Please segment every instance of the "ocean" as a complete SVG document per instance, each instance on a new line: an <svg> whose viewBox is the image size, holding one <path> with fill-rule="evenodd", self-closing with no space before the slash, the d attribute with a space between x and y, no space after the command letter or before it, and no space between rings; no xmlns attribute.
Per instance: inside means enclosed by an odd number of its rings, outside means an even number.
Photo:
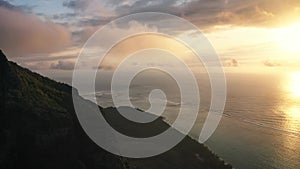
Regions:
<svg viewBox="0 0 300 169"><path fill-rule="evenodd" d="M300 98L297 84L299 83L297 73L226 73L227 85L227 95L226 106L220 123L217 129L213 135L205 144L214 152L227 162L231 164L237 169L293 169L300 168ZM168 100L165 112L162 114L168 123L172 124L176 118L181 104L185 104L180 100L180 91L174 80L170 77L164 74L156 73L150 71L142 76L138 75L131 83L130 92L130 99L134 106L147 111L150 105L148 98L149 93L154 89L160 89L164 91ZM210 86L207 75L203 74L197 77L201 98L201 102L198 117L192 130L189 135L197 140L208 111L210 103ZM99 105L106 107L113 106L109 84L102 80L96 80L96 96ZM158 100L153 103L158 104L162 101Z"/></svg>

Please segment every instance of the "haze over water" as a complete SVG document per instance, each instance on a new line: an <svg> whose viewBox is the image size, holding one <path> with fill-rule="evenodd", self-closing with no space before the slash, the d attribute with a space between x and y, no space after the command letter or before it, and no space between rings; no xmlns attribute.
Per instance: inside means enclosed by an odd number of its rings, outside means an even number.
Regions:
<svg viewBox="0 0 300 169"><path fill-rule="evenodd" d="M203 56L208 57L212 56L203 43L196 41L198 34L181 22L173 24L173 19L167 19L163 17L135 18L122 23L110 25L97 40L97 45L86 46L86 42L109 23L126 16L138 13L151 12L166 13L187 20L202 32L208 39L218 55L221 63L226 73L227 81L227 96L226 107L219 126L213 135L205 144L218 155L238 169L300 169L300 47L300 0L195 0L159 0L155 1L143 0L48 0L41 1L22 0L0 0L0 47L9 60L13 61L22 66L56 80L72 84L72 75L75 63L84 67L91 67L100 73L96 81L96 94L100 105L104 107L113 106L110 88L111 77L113 72L126 57L145 49L159 49L174 54L197 73L196 77L199 87L201 100L198 118L190 135L197 140L210 105L210 87L207 74L199 73L198 69L204 69L202 63L190 47L202 48ZM196 105L181 101L179 88L173 79L160 72L149 71L139 75L132 81L130 89L131 101L135 107L146 110L150 107L148 96L151 91L157 88L163 90L168 99L167 106L164 113L150 112L164 116L168 123L172 124L176 118L180 108L184 104L192 107ZM176 65L174 61L165 57L165 53L158 54L149 52L147 56L142 52L139 57L128 64L128 71L132 71L131 66L155 66L160 65L166 68L174 68L178 74L182 73L182 66ZM88 50L89 56L83 59L83 62L78 64L78 57L82 52L83 47ZM114 44L100 64L98 59L100 55L97 51L105 51ZM160 105L164 101L156 97L153 103ZM123 35L133 35L126 38L114 39ZM216 62L207 57L208 65ZM179 43L178 38L185 40L188 44ZM92 91L86 91L85 97L90 97ZM82 83L87 85L87 81L83 78ZM221 111L213 110L219 116ZM169 32L173 37L164 35ZM144 34L135 34L144 30ZM186 117L190 116L187 112Z"/></svg>
<svg viewBox="0 0 300 169"><path fill-rule="evenodd" d="M292 72L278 74L274 73L259 74L255 73L227 73L227 96L226 107L221 122L213 135L205 144L214 152L238 169L283 169L281 168L290 169L300 168L300 87L300 73ZM165 111L162 115L165 117L167 122L171 123L175 120L180 107L180 96L177 85L174 85L172 78L162 74L156 73L158 80L153 81L154 72L149 72L146 78L138 75L132 83L130 94L132 103L137 107L146 110L149 108L148 95L150 91L156 88L162 89L168 97L168 103ZM208 110L210 99L210 87L205 74L198 77L200 91L201 93L201 105L197 121L190 135L196 139L198 138L200 132ZM110 92L101 87L96 94L100 105L105 106L112 106ZM162 100L158 100L154 103L159 104Z"/></svg>

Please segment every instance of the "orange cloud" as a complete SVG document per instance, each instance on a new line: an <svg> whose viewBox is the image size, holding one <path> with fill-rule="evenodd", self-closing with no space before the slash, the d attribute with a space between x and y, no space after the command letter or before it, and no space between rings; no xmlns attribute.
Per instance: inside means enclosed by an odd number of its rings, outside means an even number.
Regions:
<svg viewBox="0 0 300 169"><path fill-rule="evenodd" d="M50 52L57 50L70 45L71 41L71 33L67 29L60 25L56 24L49 20L43 20L33 15L29 14L17 9L11 9L3 7L0 7L0 45L3 50L11 57L29 55L27 54Z"/></svg>

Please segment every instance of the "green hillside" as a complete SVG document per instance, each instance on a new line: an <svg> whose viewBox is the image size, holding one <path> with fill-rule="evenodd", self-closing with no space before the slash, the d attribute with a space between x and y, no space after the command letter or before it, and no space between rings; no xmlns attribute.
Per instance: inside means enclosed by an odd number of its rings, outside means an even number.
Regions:
<svg viewBox="0 0 300 169"><path fill-rule="evenodd" d="M189 169L214 169L233 168L229 165L226 165L221 161L204 146L188 137L187 137L178 145L171 150L159 156L143 159L132 159L124 158L111 154L100 148L88 137L82 129L78 121L73 107L72 94L73 88L65 84L59 83L23 68L14 63L8 61L4 54L0 51L0 128L0 169L106 169L136 168L147 169L159 169L163 168L172 169L182 168ZM141 137L159 133L170 127L160 118L148 124L137 124L126 120L117 112L115 108L103 108L99 107L107 120L119 131L129 135ZM82 99L78 94L78 97L86 108L95 103Z"/></svg>

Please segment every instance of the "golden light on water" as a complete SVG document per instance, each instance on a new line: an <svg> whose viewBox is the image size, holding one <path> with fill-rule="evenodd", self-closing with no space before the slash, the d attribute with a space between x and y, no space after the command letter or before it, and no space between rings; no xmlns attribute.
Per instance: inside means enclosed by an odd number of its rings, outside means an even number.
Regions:
<svg viewBox="0 0 300 169"><path fill-rule="evenodd" d="M290 107L286 108L286 122L284 128L287 131L294 133L299 133L300 127L300 107L296 105L291 105ZM292 149L297 143L299 138L292 134L288 137L284 137L284 140L285 138L284 144L286 147L290 147Z"/></svg>
<svg viewBox="0 0 300 169"><path fill-rule="evenodd" d="M300 126L300 107L295 105L292 106L286 109L286 117L287 119L285 127L287 131L295 132L299 132Z"/></svg>
<svg viewBox="0 0 300 169"><path fill-rule="evenodd" d="M288 92L287 98L285 99L285 103L283 103L283 112L285 112L286 123L285 124L285 130L292 132L299 133L300 129L300 72L292 72L288 74L288 77L286 81L286 85ZM292 146L296 141L293 136L287 142Z"/></svg>
<svg viewBox="0 0 300 169"><path fill-rule="evenodd" d="M288 91L290 92L291 96L295 98L300 99L300 72L294 72L289 74Z"/></svg>
<svg viewBox="0 0 300 169"><path fill-rule="evenodd" d="M283 111L285 112L286 120L286 122L285 127L287 131L298 132L299 132L300 126L300 72L293 72L288 74L288 78L286 82L288 93L287 97L285 100Z"/></svg>
<svg viewBox="0 0 300 169"><path fill-rule="evenodd" d="M300 107L295 106L291 106L287 111L287 115L295 120L295 119L299 121L300 121Z"/></svg>

